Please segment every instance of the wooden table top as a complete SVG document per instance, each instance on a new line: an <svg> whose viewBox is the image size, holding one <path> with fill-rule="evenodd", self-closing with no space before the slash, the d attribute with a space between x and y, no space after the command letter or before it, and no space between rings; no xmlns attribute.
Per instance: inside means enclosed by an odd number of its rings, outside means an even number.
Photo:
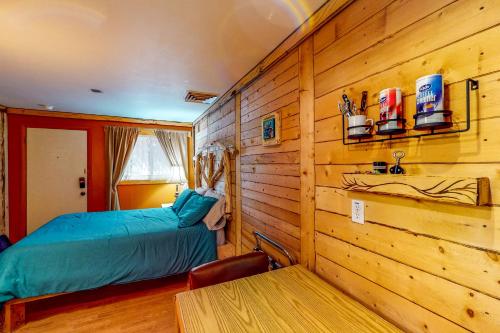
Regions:
<svg viewBox="0 0 500 333"><path fill-rule="evenodd" d="M179 330L187 333L198 332L270 332L274 333L283 332L401 332L398 328L344 294L301 266L297 265L278 270L212 286L176 294L176 307Z"/></svg>

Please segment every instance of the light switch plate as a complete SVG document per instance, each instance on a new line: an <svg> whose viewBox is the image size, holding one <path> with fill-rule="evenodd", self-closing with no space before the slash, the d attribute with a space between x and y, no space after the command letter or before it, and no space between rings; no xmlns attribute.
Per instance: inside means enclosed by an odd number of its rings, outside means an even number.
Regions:
<svg viewBox="0 0 500 333"><path fill-rule="evenodd" d="M364 201L358 200L352 200L352 221L356 223L363 224L365 220L364 215L364 205L365 207Z"/></svg>

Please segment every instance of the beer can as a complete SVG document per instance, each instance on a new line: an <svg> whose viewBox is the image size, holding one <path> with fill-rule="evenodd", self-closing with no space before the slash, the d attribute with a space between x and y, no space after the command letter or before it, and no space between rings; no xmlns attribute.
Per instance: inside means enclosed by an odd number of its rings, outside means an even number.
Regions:
<svg viewBox="0 0 500 333"><path fill-rule="evenodd" d="M436 111L442 111L444 107L443 99L444 91L443 79L441 74L432 74L421 77L416 80L416 110L417 114L422 113ZM417 123L426 123L443 122L443 113L437 113L435 114L431 114L417 118Z"/></svg>
<svg viewBox="0 0 500 333"><path fill-rule="evenodd" d="M403 118L402 109L402 96L400 88L388 88L381 91L379 97L380 119L382 121L399 119ZM386 123L381 125L379 129L383 131L386 130L402 128L402 121L389 121Z"/></svg>

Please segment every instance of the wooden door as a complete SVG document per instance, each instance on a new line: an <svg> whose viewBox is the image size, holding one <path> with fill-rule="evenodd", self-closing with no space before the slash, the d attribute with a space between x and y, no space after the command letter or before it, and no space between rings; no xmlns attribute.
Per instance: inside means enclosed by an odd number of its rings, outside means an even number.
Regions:
<svg viewBox="0 0 500 333"><path fill-rule="evenodd" d="M52 219L62 214L87 211L87 132L78 130L47 129L43 128L27 128L27 233L29 234ZM84 188L80 188L80 177L82 179Z"/></svg>

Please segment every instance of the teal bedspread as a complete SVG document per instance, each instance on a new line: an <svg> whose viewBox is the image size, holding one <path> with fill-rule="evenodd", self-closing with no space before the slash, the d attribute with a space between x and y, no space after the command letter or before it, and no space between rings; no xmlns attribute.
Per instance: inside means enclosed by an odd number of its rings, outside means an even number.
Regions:
<svg viewBox="0 0 500 333"><path fill-rule="evenodd" d="M171 208L139 210L68 214L56 218L6 250L0 253L0 304L13 298L23 298L54 293L84 290L111 284L116 284L161 277L189 271L193 267L216 259L216 233L208 230L203 222L190 227L178 228L178 218Z"/></svg>

